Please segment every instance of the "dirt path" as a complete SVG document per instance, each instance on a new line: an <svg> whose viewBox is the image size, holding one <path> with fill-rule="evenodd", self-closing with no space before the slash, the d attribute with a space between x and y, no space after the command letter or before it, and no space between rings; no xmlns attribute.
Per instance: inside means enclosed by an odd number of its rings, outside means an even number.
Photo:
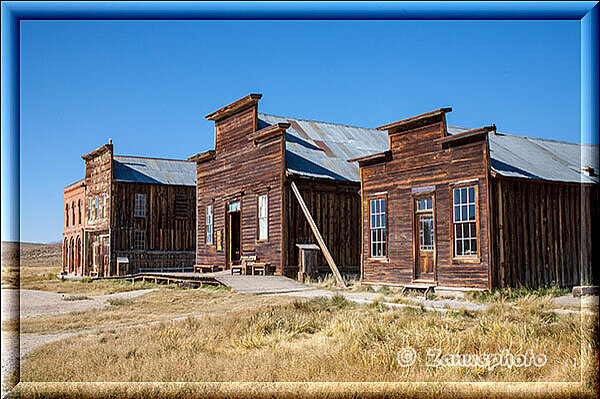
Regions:
<svg viewBox="0 0 600 399"><path fill-rule="evenodd" d="M137 290L106 295L85 296L68 294L60 294L52 292L29 290L2 289L2 320L6 320L18 317L19 303L20 305L20 318L22 319L35 316L68 313L84 311L92 309L100 309L109 305L109 300L134 298L155 290L156 289ZM80 298L77 300L69 300L69 298Z"/></svg>

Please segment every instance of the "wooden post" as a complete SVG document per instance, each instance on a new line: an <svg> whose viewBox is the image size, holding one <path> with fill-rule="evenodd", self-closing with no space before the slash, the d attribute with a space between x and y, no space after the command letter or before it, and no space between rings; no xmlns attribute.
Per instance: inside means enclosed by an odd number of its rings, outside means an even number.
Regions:
<svg viewBox="0 0 600 399"><path fill-rule="evenodd" d="M328 249L313 219L298 189L293 181L291 183L291 187L312 230L323 253L338 283L342 288L347 288Z"/></svg>

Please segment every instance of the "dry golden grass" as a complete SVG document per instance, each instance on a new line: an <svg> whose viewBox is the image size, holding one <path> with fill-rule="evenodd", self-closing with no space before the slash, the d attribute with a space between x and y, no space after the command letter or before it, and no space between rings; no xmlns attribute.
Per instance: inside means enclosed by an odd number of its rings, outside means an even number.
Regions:
<svg viewBox="0 0 600 399"><path fill-rule="evenodd" d="M109 301L110 306L100 310L96 309L87 311L64 314L39 316L20 320L20 328L21 334L42 334L70 332L84 330L115 327L167 320L187 315L225 313L231 310L245 310L266 304L278 304L289 303L294 300L288 297L252 296L236 294L224 288L214 288L209 286L201 289L183 289L169 288L162 286L157 290L132 299L118 299ZM7 324L2 328L9 330L14 327Z"/></svg>
<svg viewBox="0 0 600 399"><path fill-rule="evenodd" d="M597 317L581 329L581 318L567 315L558 317L547 311L545 303L531 299L518 310L501 304L493 304L487 312L475 315L465 312L450 313L446 316L412 309L388 309L376 306L359 306L338 298L279 304L266 302L252 306L243 305L239 308L225 304L222 310L216 303L234 301L238 294L215 292L216 296L206 295L197 306L214 306L215 311L200 317L133 328L120 329L66 339L40 348L30 353L21 367L21 381L167 381L364 381L403 382L434 381L513 381L578 382L581 377L581 370L596 370L598 347L593 335L597 330ZM477 354L496 353L506 349L515 354L531 349L535 354L546 354L548 363L542 367L516 368L428 367L424 363L427 348L439 348L445 353ZM401 367L397 361L397 352L408 346L414 347L421 359L411 367ZM586 390L597 390L595 379L588 371L585 375Z"/></svg>
<svg viewBox="0 0 600 399"><path fill-rule="evenodd" d="M232 382L228 383L216 382L194 383L142 383L123 382L119 383L20 383L15 392L15 397L26 398L123 398L139 399L160 398L178 398L182 399L195 398L292 398L296 399L319 398L333 398L346 399L363 398L367 399L384 397L391 398L428 398L432 399L459 398L488 398L501 399L518 397L523 399L571 398L597 398L595 393L582 388L579 383L460 383L456 382L434 383L341 383L319 382L306 383L296 382Z"/></svg>

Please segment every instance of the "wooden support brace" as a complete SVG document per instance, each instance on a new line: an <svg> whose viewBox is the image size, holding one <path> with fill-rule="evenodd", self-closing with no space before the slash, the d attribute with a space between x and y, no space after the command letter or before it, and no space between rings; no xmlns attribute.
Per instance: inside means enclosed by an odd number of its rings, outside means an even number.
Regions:
<svg viewBox="0 0 600 399"><path fill-rule="evenodd" d="M324 255L338 283L342 288L347 288L336 265L321 235L306 205L297 187L293 181L291 183L291 187L311 228Z"/></svg>

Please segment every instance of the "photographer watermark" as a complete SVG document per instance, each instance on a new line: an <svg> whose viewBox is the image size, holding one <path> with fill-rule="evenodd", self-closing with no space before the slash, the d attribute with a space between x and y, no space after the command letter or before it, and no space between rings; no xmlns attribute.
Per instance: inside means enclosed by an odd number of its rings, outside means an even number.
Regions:
<svg viewBox="0 0 600 399"><path fill-rule="evenodd" d="M499 367L505 367L509 369L527 367L542 367L547 363L547 358L545 354L536 354L530 349L522 353L511 353L507 348L500 353L466 354L444 354L441 349L428 348L426 354L425 365L429 367L484 367L491 371ZM419 357L415 349L411 347L405 347L398 352L397 356L397 360L400 366L407 367L414 365L417 361Z"/></svg>

